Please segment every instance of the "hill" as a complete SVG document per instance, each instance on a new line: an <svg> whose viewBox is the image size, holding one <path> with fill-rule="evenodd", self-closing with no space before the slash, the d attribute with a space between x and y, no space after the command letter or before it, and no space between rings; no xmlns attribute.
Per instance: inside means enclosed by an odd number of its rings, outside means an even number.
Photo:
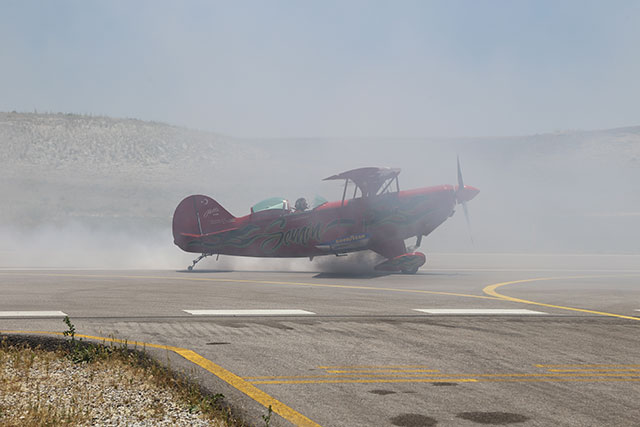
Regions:
<svg viewBox="0 0 640 427"><path fill-rule="evenodd" d="M322 183L320 179L340 171L362 166L391 166L404 168L400 179L403 189L455 182L455 156L460 155L466 182L483 190L470 207L476 247L470 246L465 222L456 216L426 240L429 251L521 251L640 252L640 193L636 188L640 173L640 126L599 131L568 131L519 137L436 139L347 138L243 139L142 120L58 114L0 113L0 226L14 236L4 245L13 246L16 240L24 240L25 233L52 233L70 228L130 236L157 236L163 245L171 245L169 229L173 209L184 196L195 193L210 194L237 216L246 214L250 205L269 196L282 195L291 199L320 193L330 199L341 195L336 183ZM21 251L0 247L0 253Z"/></svg>

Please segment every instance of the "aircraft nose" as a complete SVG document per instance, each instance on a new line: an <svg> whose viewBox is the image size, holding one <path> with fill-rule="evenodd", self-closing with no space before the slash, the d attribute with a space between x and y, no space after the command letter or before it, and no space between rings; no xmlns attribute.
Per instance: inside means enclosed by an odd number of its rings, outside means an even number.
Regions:
<svg viewBox="0 0 640 427"><path fill-rule="evenodd" d="M469 201L473 199L480 191L480 190L474 187L468 185L464 185L464 187L456 192L456 195L458 203L468 202Z"/></svg>

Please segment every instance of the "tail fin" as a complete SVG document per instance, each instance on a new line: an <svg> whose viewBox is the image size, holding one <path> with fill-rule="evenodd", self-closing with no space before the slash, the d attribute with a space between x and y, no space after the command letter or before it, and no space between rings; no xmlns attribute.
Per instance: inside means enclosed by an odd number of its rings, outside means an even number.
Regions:
<svg viewBox="0 0 640 427"><path fill-rule="evenodd" d="M173 229L174 243L180 247L185 249L187 243L201 236L231 228L235 218L215 200L207 196L201 195L191 195L182 200L177 207L174 213L173 220Z"/></svg>

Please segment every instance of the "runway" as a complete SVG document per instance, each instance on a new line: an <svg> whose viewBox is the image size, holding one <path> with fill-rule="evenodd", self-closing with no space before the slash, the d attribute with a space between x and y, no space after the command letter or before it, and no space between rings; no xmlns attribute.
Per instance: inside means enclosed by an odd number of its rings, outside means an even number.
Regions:
<svg viewBox="0 0 640 427"><path fill-rule="evenodd" d="M371 426L468 425L637 425L640 418L640 273L636 258L602 257L595 264L592 258L528 257L524 265L504 264L504 257L494 255L488 262L459 258L460 263L441 262L414 275L368 275L358 276L311 272L219 271L214 270L164 271L0 270L0 331L62 332L66 329L61 316L69 315L79 334L138 342L159 359L196 376L202 384L222 394L251 422L259 425L269 403L276 410L271 425Z"/></svg>

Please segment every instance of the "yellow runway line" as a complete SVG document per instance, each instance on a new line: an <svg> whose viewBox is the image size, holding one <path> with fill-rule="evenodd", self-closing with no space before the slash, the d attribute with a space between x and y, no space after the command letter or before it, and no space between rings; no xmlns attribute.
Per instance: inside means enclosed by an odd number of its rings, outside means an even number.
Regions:
<svg viewBox="0 0 640 427"><path fill-rule="evenodd" d="M533 373L518 374L514 373L504 374L472 374L468 373L464 374L440 373L434 374L387 374L347 375L301 375L279 376L255 376L243 377L243 379L253 382L255 380L287 380L324 379L343 379L366 378L433 378L435 379L443 377L475 377L479 378L492 377L512 377L516 378L523 377L585 377L640 377L640 372L638 373L565 373L547 373L543 374Z"/></svg>
<svg viewBox="0 0 640 427"><path fill-rule="evenodd" d="M633 371L640 372L640 369L628 368L605 368L601 369L548 369L549 372L628 372Z"/></svg>
<svg viewBox="0 0 640 427"><path fill-rule="evenodd" d="M263 380L251 381L252 384L325 384L338 383L423 383L446 382L477 382L477 379L469 378L432 378L426 379L417 378L413 379L360 379L362 380L354 379L338 379L316 380L287 380L275 381Z"/></svg>
<svg viewBox="0 0 640 427"><path fill-rule="evenodd" d="M190 350L173 346L153 344L149 343L111 338L86 335L79 334L75 334L75 337L106 342L110 342L142 347L149 348L165 349L173 352L208 371L267 408L271 406L273 411L294 424L298 426L319 427L319 425L308 418L279 401L238 376L194 352ZM35 334L58 335L63 335L63 332L35 331L0 331L0 333L11 334L23 334L30 335Z"/></svg>
<svg viewBox="0 0 640 427"><path fill-rule="evenodd" d="M436 373L440 370L428 370L416 369L414 370L327 370L328 373L345 374L351 373L355 374L362 373L364 374L369 373L404 373L429 372Z"/></svg>
<svg viewBox="0 0 640 427"><path fill-rule="evenodd" d="M518 378L520 377L525 378L536 377L545 378L568 377L640 377L640 373L570 373L551 373L547 374L490 374L468 375L464 376L491 377L505 377Z"/></svg>
<svg viewBox="0 0 640 427"><path fill-rule="evenodd" d="M636 368L640 368L640 364L568 364L548 365L536 364L535 367L542 368Z"/></svg>
<svg viewBox="0 0 640 427"><path fill-rule="evenodd" d="M433 373L425 373L421 374L411 373L402 374L394 373L384 374L343 374L305 375L295 375L273 376L248 376L243 378L247 380L276 379L297 379L304 378L302 379L315 378L324 378L328 379L333 378L370 378L393 377L420 377L452 375L453 374Z"/></svg>
<svg viewBox="0 0 640 427"><path fill-rule="evenodd" d="M297 282L277 281L249 280L220 278L203 278L172 276L149 276L127 275L81 274L59 273L47 273L43 274L33 273L15 273L0 271L0 275L26 276L59 277L94 278L119 279L143 279L166 280L176 280L202 282L235 283L258 284L311 287L317 287L360 290L366 290L392 292L407 293L432 294L439 295L458 296L470 298L496 300L502 299L491 296L477 295L414 289L407 289L387 288L367 286L361 286L343 285L320 283Z"/></svg>
<svg viewBox="0 0 640 427"><path fill-rule="evenodd" d="M638 275L614 275L610 276L581 276L551 277L528 279L503 282L487 286L482 290L485 294L508 301L541 306L560 309L599 315L626 319L631 320L640 321L640 317L629 316L611 313L592 310L570 307L536 302L512 297L498 293L496 290L501 287L514 284L527 283L543 281L562 280L590 279L597 278L636 277Z"/></svg>
<svg viewBox="0 0 640 427"><path fill-rule="evenodd" d="M256 401L267 407L271 406L274 412L298 426L319 426L308 418L267 394L238 376L190 350L180 349L177 353L186 359L202 367L217 376Z"/></svg>
<svg viewBox="0 0 640 427"><path fill-rule="evenodd" d="M338 379L332 380L283 380L275 381L263 380L251 381L252 384L273 385L312 384L346 384L350 383L355 384L361 383L365 384L374 383L430 383L449 382L453 383L484 382L612 382L616 381L639 382L640 378L634 377L623 377L619 376L611 377L578 377L574 376L558 377L553 376L542 378L459 378L448 377L424 379L417 378L413 379L406 379L350 380L342 380Z"/></svg>
<svg viewBox="0 0 640 427"><path fill-rule="evenodd" d="M361 366L356 365L352 366L317 366L316 369L429 369L431 366L419 365L375 365L367 366L365 365Z"/></svg>
<svg viewBox="0 0 640 427"><path fill-rule="evenodd" d="M525 378L521 379L492 379L480 380L483 382L640 382L640 378Z"/></svg>

